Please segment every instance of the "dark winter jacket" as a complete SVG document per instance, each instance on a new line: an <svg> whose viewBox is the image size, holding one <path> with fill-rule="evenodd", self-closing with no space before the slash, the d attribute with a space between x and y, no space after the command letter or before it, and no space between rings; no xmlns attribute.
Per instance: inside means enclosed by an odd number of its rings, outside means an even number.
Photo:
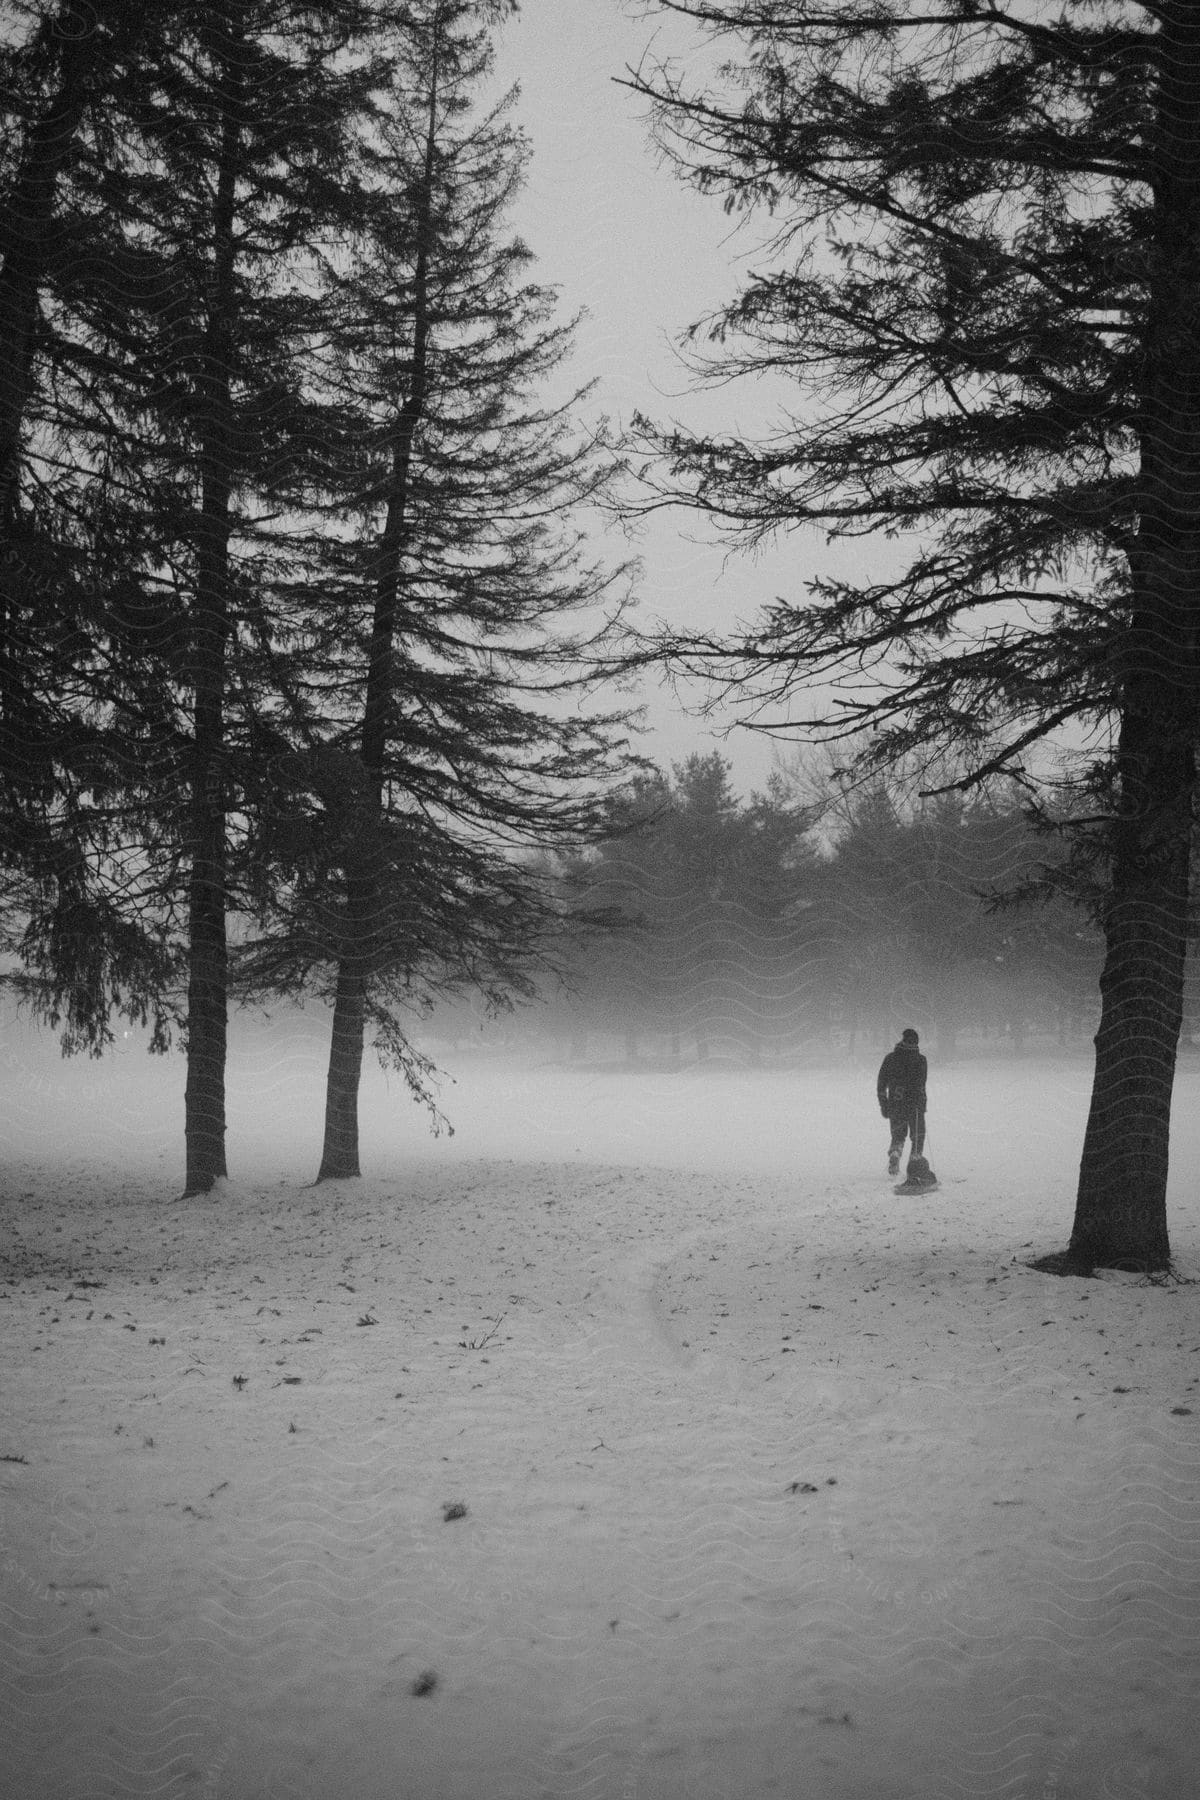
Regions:
<svg viewBox="0 0 1200 1800"><path fill-rule="evenodd" d="M877 1081L877 1093L881 1108L891 1117L908 1115L917 1110L924 1110L926 1101L927 1060L915 1045L902 1041L883 1058Z"/></svg>

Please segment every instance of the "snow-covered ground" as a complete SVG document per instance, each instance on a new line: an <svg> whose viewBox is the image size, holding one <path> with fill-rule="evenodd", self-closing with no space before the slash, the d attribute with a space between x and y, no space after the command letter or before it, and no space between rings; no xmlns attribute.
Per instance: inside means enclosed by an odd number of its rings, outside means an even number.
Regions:
<svg viewBox="0 0 1200 1800"><path fill-rule="evenodd" d="M892 1193L870 1067L809 1073L575 1071L462 1057L442 1098L459 1131L435 1141L399 1087L368 1078L363 1181L316 1187L323 1043L286 1033L245 1036L233 1058L229 1183L209 1199L180 1203L182 1067L129 1054L76 1065L11 1025L0 1047L3 1077L0 1790L22 1800L89 1800L107 1794L205 1800L698 1800L1175 1799L1197 1791L1200 1739L1200 1286L1121 1275L1056 1281L1025 1262L1066 1242L1090 1071L1084 1059L931 1066L930 1152L941 1190L919 1200ZM1171 1224L1180 1272L1199 1275L1200 1070L1186 1065L1178 1080Z"/></svg>

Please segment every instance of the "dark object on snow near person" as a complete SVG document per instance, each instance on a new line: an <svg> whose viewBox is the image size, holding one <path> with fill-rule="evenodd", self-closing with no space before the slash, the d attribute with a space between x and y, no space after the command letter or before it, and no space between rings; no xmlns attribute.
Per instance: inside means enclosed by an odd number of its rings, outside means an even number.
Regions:
<svg viewBox="0 0 1200 1800"><path fill-rule="evenodd" d="M904 1181L893 1190L897 1193L918 1193L931 1191L938 1186L937 1178L925 1156L915 1154L910 1157Z"/></svg>
<svg viewBox="0 0 1200 1800"><path fill-rule="evenodd" d="M888 1174L896 1174L906 1138L911 1138L912 1156L920 1156L924 1150L926 1099L927 1059L920 1052L918 1034L913 1028L905 1028L896 1047L884 1057L877 1078L877 1095L882 1115L889 1120L890 1136L888 1159Z"/></svg>

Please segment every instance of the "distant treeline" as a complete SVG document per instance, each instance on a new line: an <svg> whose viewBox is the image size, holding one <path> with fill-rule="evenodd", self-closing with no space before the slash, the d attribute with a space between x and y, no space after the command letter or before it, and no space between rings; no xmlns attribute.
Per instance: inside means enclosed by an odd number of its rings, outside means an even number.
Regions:
<svg viewBox="0 0 1200 1800"><path fill-rule="evenodd" d="M905 799L899 784L797 797L798 782L781 774L744 802L732 791L729 763L711 753L643 781L607 841L556 871L563 911L562 981L541 984L540 1003L495 1020L462 1008L441 1010L433 1030L454 1038L549 1037L563 1057L621 1054L632 1060L731 1058L746 1063L803 1061L828 1052L872 1051L903 1024L914 1024L945 1060L964 1041L987 1039L1019 1051L1032 1040L1076 1045L1095 1031L1102 939L1086 907L1056 880L1057 841L1012 792Z"/></svg>

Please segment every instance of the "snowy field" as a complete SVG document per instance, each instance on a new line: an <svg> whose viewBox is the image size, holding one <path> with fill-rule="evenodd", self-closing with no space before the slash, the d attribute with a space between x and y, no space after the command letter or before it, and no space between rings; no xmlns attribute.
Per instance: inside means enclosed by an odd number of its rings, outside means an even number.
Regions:
<svg viewBox="0 0 1200 1800"><path fill-rule="evenodd" d="M309 1187L318 1160L324 1043L282 1033L244 1036L233 1054L229 1185L182 1204L182 1066L127 1053L78 1065L10 1024L0 1046L3 1073L0 1790L18 1800L567 1800L992 1800L1181 1800L1200 1780L1200 1285L1127 1276L1055 1280L1024 1265L1067 1241L1090 1072L1086 1059L930 1063L930 1155L942 1188L918 1200L891 1192L870 1066L809 1073L575 1071L461 1056L441 1097L458 1133L435 1140L399 1087L368 1077L362 1182ZM1177 1085L1171 1232L1181 1275L1199 1274L1200 1069L1187 1063Z"/></svg>

